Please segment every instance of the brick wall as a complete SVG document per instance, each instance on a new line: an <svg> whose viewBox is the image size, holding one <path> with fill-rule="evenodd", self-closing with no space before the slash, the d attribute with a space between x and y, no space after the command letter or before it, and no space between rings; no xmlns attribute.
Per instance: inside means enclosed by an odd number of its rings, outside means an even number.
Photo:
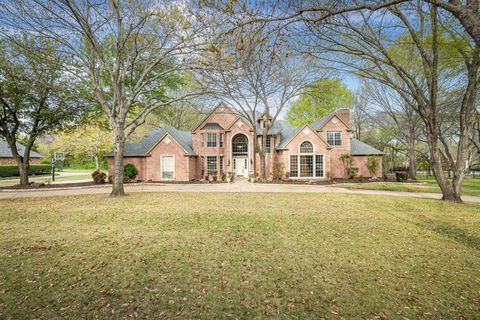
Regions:
<svg viewBox="0 0 480 320"><path fill-rule="evenodd" d="M17 164L14 158L12 157L8 157L10 158L0 158L0 165L5 164L11 164L15 165ZM40 164L42 159L40 158L31 158L30 160L30 164Z"/></svg>

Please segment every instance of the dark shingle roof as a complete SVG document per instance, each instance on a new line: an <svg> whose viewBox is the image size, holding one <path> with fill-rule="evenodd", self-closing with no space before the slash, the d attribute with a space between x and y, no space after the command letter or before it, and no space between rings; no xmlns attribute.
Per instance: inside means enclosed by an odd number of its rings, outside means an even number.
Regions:
<svg viewBox="0 0 480 320"><path fill-rule="evenodd" d="M224 130L224 128L217 123L207 123L200 129L203 130L207 129L212 130Z"/></svg>
<svg viewBox="0 0 480 320"><path fill-rule="evenodd" d="M333 114L328 114L330 115L325 116L319 120L313 123L312 122L312 127L316 130L320 130L328 121L332 115Z"/></svg>
<svg viewBox="0 0 480 320"><path fill-rule="evenodd" d="M351 138L351 149L350 153L353 155L383 155L383 152L359 140L355 138Z"/></svg>
<svg viewBox="0 0 480 320"><path fill-rule="evenodd" d="M13 157L13 156L9 147L6 141L2 138L0 138L0 157L4 158L8 158ZM18 151L20 155L23 155L25 150L24 146L19 143L16 144ZM41 158L40 154L34 151L30 151L30 157L33 158Z"/></svg>
<svg viewBox="0 0 480 320"><path fill-rule="evenodd" d="M127 143L125 146L124 156L147 156L149 151L153 148L157 142L167 133L171 135L180 146L185 150L188 155L196 155L192 148L192 135L190 132L180 131L172 127L167 127L156 130L152 132L141 140L137 142L133 143ZM113 153L110 153L105 156L113 156Z"/></svg>

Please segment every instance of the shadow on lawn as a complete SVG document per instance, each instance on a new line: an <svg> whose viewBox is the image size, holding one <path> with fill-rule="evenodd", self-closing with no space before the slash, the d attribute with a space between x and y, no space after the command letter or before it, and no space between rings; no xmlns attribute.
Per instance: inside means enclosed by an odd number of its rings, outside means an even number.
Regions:
<svg viewBox="0 0 480 320"><path fill-rule="evenodd" d="M446 222L433 219L427 217L422 215L415 215L414 218L410 219L396 215L397 214L391 214L397 219L401 220L405 222L422 228L426 230L434 232L441 236L449 238L476 250L480 250L480 237L472 235L467 233L462 229L456 226Z"/></svg>
<svg viewBox="0 0 480 320"><path fill-rule="evenodd" d="M434 232L442 236L447 237L476 250L480 250L480 238L476 236L467 233L462 229L446 222L436 220L422 216L417 217L422 221L415 224L426 229Z"/></svg>

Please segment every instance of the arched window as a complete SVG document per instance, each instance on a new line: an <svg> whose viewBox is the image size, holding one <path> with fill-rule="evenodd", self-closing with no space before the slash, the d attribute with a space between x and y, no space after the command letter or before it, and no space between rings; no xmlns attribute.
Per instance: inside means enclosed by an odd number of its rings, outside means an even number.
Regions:
<svg viewBox="0 0 480 320"><path fill-rule="evenodd" d="M300 148L300 153L313 153L313 147L312 143L308 141L305 141L301 143Z"/></svg>
<svg viewBox="0 0 480 320"><path fill-rule="evenodd" d="M247 156L248 154L248 140L246 136L242 134L238 134L240 135L235 136L232 141L232 155L235 156Z"/></svg>

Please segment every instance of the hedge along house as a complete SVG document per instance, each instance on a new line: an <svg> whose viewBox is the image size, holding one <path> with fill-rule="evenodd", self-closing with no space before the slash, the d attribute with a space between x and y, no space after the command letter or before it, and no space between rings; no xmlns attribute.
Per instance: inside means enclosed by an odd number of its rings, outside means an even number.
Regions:
<svg viewBox="0 0 480 320"><path fill-rule="evenodd" d="M6 141L2 138L0 138L0 165L4 164L8 164L17 165L17 163L14 157L13 156L9 146ZM41 155L34 151L30 151L30 164L39 164L41 161ZM23 155L25 150L24 146L18 143L16 145L18 151L20 155Z"/></svg>
<svg viewBox="0 0 480 320"><path fill-rule="evenodd" d="M124 164L131 163L135 165L138 171L137 179L144 181L186 181L202 179L208 176L218 176L227 171L235 172L237 176L259 175L259 156L254 151L254 138L253 129L246 119L231 109L224 103L220 103L190 132L179 131L171 127L154 131L140 141L125 145ZM382 176L382 152L352 137L350 126L350 110L340 109L316 122L299 127L294 127L282 120L275 121L270 129L267 141L266 171L271 177L277 168L281 168L285 175L292 179L325 179L327 175L339 178L346 178L346 168L340 157L344 154L352 155L352 167L358 168L358 175L369 177L370 173L367 167L367 159L371 156L378 157L378 166L375 175ZM267 116L258 114L257 128L259 133L266 122L272 120ZM109 176L113 175L114 169L113 154L108 154Z"/></svg>

